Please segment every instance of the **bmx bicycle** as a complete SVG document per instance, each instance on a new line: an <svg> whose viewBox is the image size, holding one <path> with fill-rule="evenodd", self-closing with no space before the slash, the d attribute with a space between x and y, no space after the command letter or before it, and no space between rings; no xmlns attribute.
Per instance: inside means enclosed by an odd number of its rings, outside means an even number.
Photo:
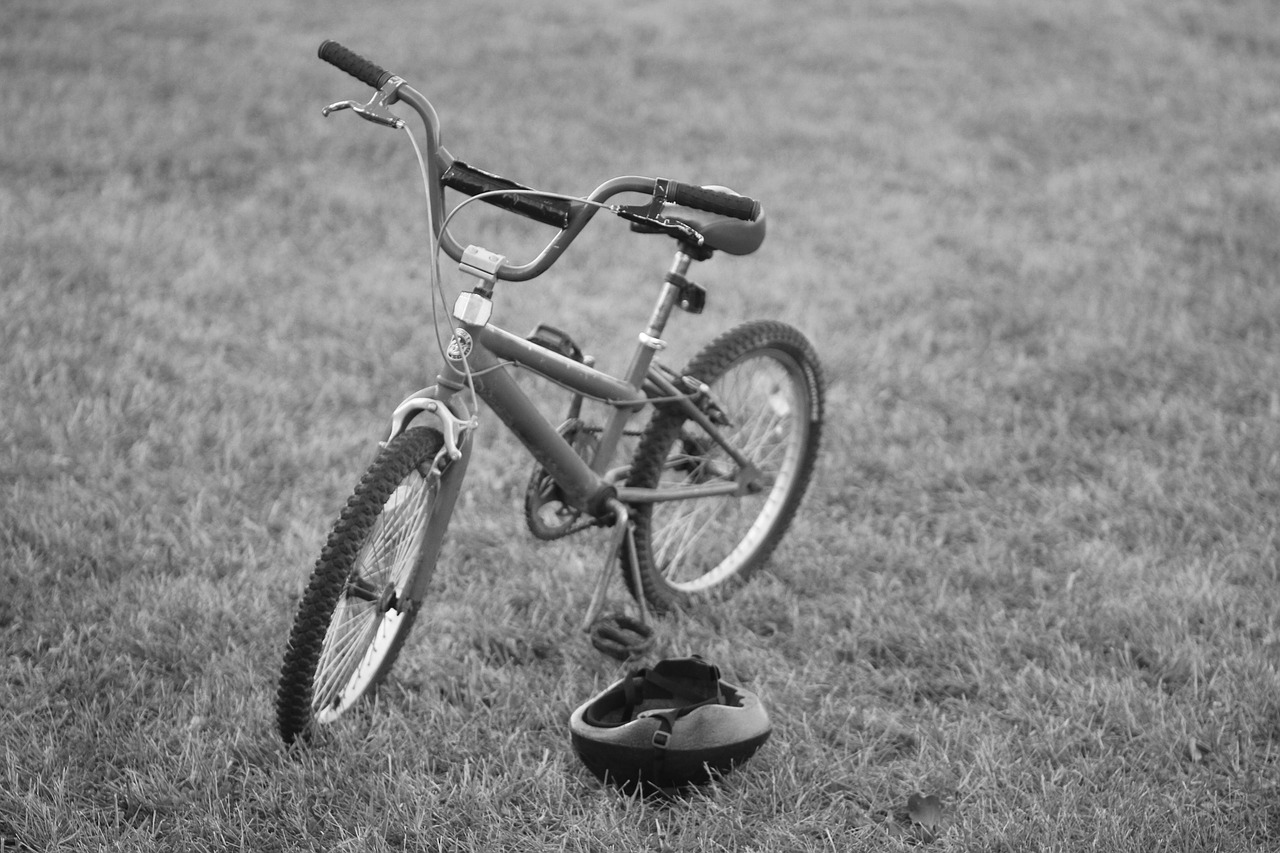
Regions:
<svg viewBox="0 0 1280 853"><path fill-rule="evenodd" d="M795 328L774 320L749 321L715 338L678 371L660 362L664 331L674 311L702 313L707 292L688 277L690 266L719 252L746 256L762 245L766 224L759 202L726 189L637 176L613 177L582 198L538 191L457 160L441 146L439 118L431 103L403 79L333 41L325 41L318 56L377 90L367 102L343 101L325 108L324 115L347 109L373 124L406 131L422 172L430 231L432 302L443 295L437 263L442 251L477 283L458 294L450 312L452 330L435 383L406 397L391 414L388 436L334 524L297 608L282 666L276 701L278 727L286 743L305 737L373 694L392 668L424 601L470 460L480 401L514 434L536 463L523 501L528 528L539 539L559 539L593 527L612 527L611 542L583 624L597 648L622 660L644 650L653 638L648 609L661 612L742 581L767 560L792 521L814 470L823 419L824 391L820 363L810 342ZM661 279L655 304L622 376L597 369L568 334L543 323L527 336L510 333L493 322L498 283L530 281L550 268L594 216L603 210L629 221L634 232L671 236L677 244L672 266ZM557 229L555 235L532 260L519 265L483 247L460 245L443 210L445 187L482 201ZM567 416L558 426L543 415L512 374L528 369L571 392ZM619 570L641 616L602 615L610 579ZM392 106L402 103L421 120L424 146ZM583 417L583 401L600 404L607 414L598 425ZM625 436L639 439L631 459L617 460ZM626 206L615 199L624 195L643 200Z"/></svg>

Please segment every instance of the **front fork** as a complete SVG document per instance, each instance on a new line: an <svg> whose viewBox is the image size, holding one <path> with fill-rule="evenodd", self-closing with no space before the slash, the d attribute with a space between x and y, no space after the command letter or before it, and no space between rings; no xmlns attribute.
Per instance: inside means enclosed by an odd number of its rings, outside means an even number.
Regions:
<svg viewBox="0 0 1280 853"><path fill-rule="evenodd" d="M473 431L478 424L477 417L452 398L440 399L434 386L422 390L407 398L397 406L392 416L391 432L387 440L379 444L383 447L407 428L411 421L421 417L434 417L445 442L428 469L422 472L435 492L434 503L423 536L423 548L419 556L419 567L429 569L435 566L470 460ZM426 594L432 571L415 571L413 584L406 592L406 597L416 605Z"/></svg>

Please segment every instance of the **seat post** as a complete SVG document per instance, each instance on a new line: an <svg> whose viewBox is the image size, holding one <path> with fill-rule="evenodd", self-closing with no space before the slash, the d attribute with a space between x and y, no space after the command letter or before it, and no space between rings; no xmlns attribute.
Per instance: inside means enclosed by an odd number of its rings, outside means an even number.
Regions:
<svg viewBox="0 0 1280 853"><path fill-rule="evenodd" d="M672 280L680 281L693 260L685 251L677 251L673 259L671 271L665 278L662 289L647 326L639 335L639 341L624 379L634 388L642 390L653 360L657 353L667 346L661 336L671 313L680 298L681 289ZM611 418L599 439L598 448L609 451L602 453L598 451L592 466L597 473L603 473L609 466L612 454L625 429L625 415Z"/></svg>
<svg viewBox="0 0 1280 853"><path fill-rule="evenodd" d="M656 351L664 348L665 344L660 338L672 310L678 300L680 289L674 282L683 279L693 259L688 253L681 249L674 254L670 273L666 278L657 303L651 316L648 327L641 336L641 341Z"/></svg>
<svg viewBox="0 0 1280 853"><path fill-rule="evenodd" d="M673 282L682 280L692 261L691 256L682 250L675 252L670 272L665 279L659 296L646 328L639 336L639 344L627 374L627 381L634 387L641 388L653 357L667 345L661 337L671 313L678 301L681 292L679 286Z"/></svg>

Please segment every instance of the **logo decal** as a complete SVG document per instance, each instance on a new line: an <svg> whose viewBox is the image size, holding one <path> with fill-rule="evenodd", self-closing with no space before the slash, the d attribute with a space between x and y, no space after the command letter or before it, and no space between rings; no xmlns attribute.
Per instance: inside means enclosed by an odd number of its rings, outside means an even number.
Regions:
<svg viewBox="0 0 1280 853"><path fill-rule="evenodd" d="M469 333L461 328L457 328L453 335L446 351L446 357L452 361L462 361L471 354L473 347L473 340Z"/></svg>

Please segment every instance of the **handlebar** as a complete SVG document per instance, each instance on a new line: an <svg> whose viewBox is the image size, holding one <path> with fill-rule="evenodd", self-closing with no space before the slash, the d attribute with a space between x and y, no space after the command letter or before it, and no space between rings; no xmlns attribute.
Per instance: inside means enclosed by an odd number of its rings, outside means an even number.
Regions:
<svg viewBox="0 0 1280 853"><path fill-rule="evenodd" d="M670 203L747 221L756 221L761 214L760 201L726 191L661 178L617 177L601 185L580 201L540 195L517 183L470 166L452 157L441 145L439 120L430 102L398 76L335 41L326 39L319 47L318 57L381 92L380 107L403 101L419 115L424 124L428 144L426 166L433 232L439 235L440 246L454 261L460 261L465 250L442 225L443 190L446 186L469 195L487 194L482 200L561 230L531 262L516 266L504 264L496 274L506 281L524 281L534 278L549 268L607 200L624 192L650 195L654 201L646 213L658 217L664 204Z"/></svg>

